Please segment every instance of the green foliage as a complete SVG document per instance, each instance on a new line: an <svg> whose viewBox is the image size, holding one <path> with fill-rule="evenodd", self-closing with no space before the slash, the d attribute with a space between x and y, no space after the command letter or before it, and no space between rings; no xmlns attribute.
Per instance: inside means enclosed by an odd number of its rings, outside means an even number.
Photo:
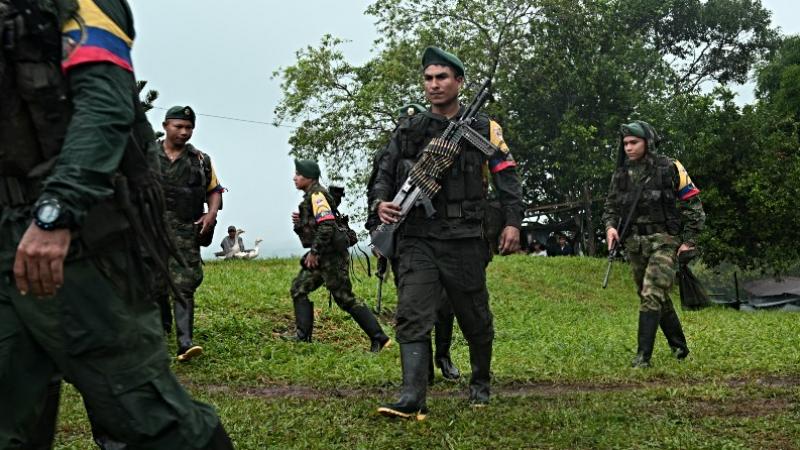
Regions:
<svg viewBox="0 0 800 450"><path fill-rule="evenodd" d="M779 111L791 116L797 117L800 106L800 36L791 36L784 39L780 46L773 53L764 65L759 69L757 79L758 83L757 94L762 101L771 104Z"/></svg>
<svg viewBox="0 0 800 450"><path fill-rule="evenodd" d="M411 101L422 102L419 57L424 46L437 45L457 53L466 64L468 81L479 82L488 75L494 78L494 100L486 109L504 126L505 136L519 165L527 202L534 205L578 200L586 195L598 200L604 197L618 147L618 125L632 119L648 120L667 136L666 154L683 158L686 151L706 155L712 148L697 149L695 131L705 141L723 125L705 115L720 101L722 93L704 94L700 88L744 81L759 59L775 45L776 33L770 26L769 13L758 0L536 0L495 0L490 2L399 0L376 0L365 12L375 17L379 36L374 45L374 57L359 67L345 61L342 41L327 35L318 46L300 50L296 63L274 73L282 80L283 100L275 110L277 122L301 122L290 141L295 155L316 155L327 162L331 179L346 177L351 191L362 189L372 154L383 146L395 124L396 108ZM716 170L701 158L691 159L689 169L703 189L711 184L699 174ZM735 247L740 235L728 233L714 250ZM599 222L601 202L596 201L592 216ZM785 73L787 91L796 74ZM736 197L729 191L723 191L725 199ZM715 230L714 215L708 225ZM601 224L596 223L598 235L602 233Z"/></svg>
<svg viewBox="0 0 800 450"><path fill-rule="evenodd" d="M154 90L148 90L145 95L143 99L141 99L141 95L145 88L147 84L147 80L136 80L137 91L140 97L140 101L144 111L147 112L153 109L155 101L157 100L159 95L158 91ZM160 138L164 136L164 132L159 130L154 130L156 139Z"/></svg>
<svg viewBox="0 0 800 450"><path fill-rule="evenodd" d="M189 364L173 364L173 368L195 396L216 406L238 449L285 448L621 448L789 448L800 439L797 363L800 351L794 343L796 315L776 312L745 313L717 308L680 313L693 354L684 363L674 360L662 335L658 337L651 370L635 370L628 367L635 350L637 300L629 266L616 265L607 291L600 288L604 261L586 258L539 258L514 256L495 258L487 271L496 329L493 362L493 403L486 409L467 408L467 379L448 384L438 375L429 397L430 419L420 423L383 419L374 411L378 403L395 399L400 381L399 351L396 344L378 355L367 353L368 340L344 311L327 307L327 292L314 293L316 320L314 344L290 344L276 336L293 326L289 285L298 268L296 260L225 261L206 264L206 279L197 294L196 340L207 352ZM62 402L56 448L91 448L90 432L79 396L70 387ZM452 356L462 371L469 371L468 346L457 330ZM357 295L374 303L375 279L363 277L354 283ZM391 280L386 285L385 307L397 307ZM380 318L389 335L394 337L389 314Z"/></svg>

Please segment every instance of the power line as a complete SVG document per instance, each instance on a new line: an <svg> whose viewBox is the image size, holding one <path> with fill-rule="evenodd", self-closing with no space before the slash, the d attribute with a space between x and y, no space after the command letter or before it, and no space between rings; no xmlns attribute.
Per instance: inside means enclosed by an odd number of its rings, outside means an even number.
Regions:
<svg viewBox="0 0 800 450"><path fill-rule="evenodd" d="M272 122L268 122L246 119L239 118L226 116L207 114L200 113L196 113L196 115L200 116L216 118L240 122L257 124L297 129L301 127L296 125L292 125L280 124ZM151 108L162 110L168 110L168 108L154 106Z"/></svg>

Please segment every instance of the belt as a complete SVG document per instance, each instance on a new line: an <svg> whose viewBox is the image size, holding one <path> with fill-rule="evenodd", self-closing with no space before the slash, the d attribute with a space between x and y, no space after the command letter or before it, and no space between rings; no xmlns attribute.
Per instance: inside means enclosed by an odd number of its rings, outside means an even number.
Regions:
<svg viewBox="0 0 800 450"><path fill-rule="evenodd" d="M633 224L633 233L642 236L650 235L658 233L666 233L668 232L667 228L665 224L655 223L650 224Z"/></svg>

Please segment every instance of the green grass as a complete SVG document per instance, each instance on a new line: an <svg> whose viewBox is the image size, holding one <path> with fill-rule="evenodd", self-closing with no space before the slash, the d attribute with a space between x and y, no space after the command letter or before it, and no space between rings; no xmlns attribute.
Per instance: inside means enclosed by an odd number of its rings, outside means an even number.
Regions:
<svg viewBox="0 0 800 450"><path fill-rule="evenodd" d="M496 332L493 361L494 397L490 407L474 411L466 406L466 381L452 384L439 380L431 391L429 419L419 423L383 419L374 412L379 401L393 400L400 380L399 353L396 346L375 356L366 352L369 342L350 318L336 307L328 308L328 295L323 289L313 295L317 317L313 345L283 343L276 335L293 327L289 284L299 268L295 259L210 263L197 299L196 340L207 352L202 358L173 368L194 395L215 405L238 448L710 448L800 448L800 356L798 315L772 312L746 313L717 308L680 313L693 354L685 362L672 359L663 336L659 336L651 370L634 370L627 367L634 353L638 304L628 266L616 265L608 290L599 289L605 261L582 258L536 258L514 256L495 259L489 269L489 282ZM91 448L90 435L80 399L72 387L64 390L57 448ZM357 296L374 303L375 281L360 274L361 281L354 282ZM458 331L452 354L461 371L468 369L468 350ZM384 307L391 312L396 306L392 281L385 285ZM390 313L381 318L388 333L392 334Z"/></svg>

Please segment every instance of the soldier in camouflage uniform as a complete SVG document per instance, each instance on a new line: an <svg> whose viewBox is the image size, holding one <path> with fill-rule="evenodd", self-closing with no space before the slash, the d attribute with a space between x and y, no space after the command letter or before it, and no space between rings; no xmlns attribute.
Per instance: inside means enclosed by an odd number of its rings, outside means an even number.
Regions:
<svg viewBox="0 0 800 450"><path fill-rule="evenodd" d="M201 241L210 242L216 222L217 213L221 209L223 188L218 180L209 156L188 143L192 136L196 121L196 115L190 106L174 106L167 111L163 124L165 138L159 142L163 151L159 153L166 203L166 218L180 253L186 265L174 259L170 258L170 271L172 279L185 302L173 301L176 335L178 347L177 359L183 363L203 353L202 347L193 343L195 292L204 279L200 252ZM162 309L162 323L166 331L171 328L171 322L168 293L165 286L158 301ZM209 209L205 213L206 203Z"/></svg>
<svg viewBox="0 0 800 450"><path fill-rule="evenodd" d="M647 122L636 121L621 127L620 148L618 166L613 175L603 215L609 248L617 241L621 241L631 264L640 299L637 354L631 365L635 367L649 367L657 330L660 326L675 356L679 359L685 359L689 351L680 321L669 296L677 268L677 258L680 253L694 249L698 235L702 229L705 217L698 190L679 161L656 153L659 138L655 130ZM619 236L618 231L621 221L629 212L640 188L641 193L625 237Z"/></svg>
<svg viewBox="0 0 800 450"><path fill-rule="evenodd" d="M148 214L162 204L154 162L157 151L154 134L139 103L130 52L135 36L130 8L125 0L0 0L0 270L3 280L0 284L0 449L51 448L56 422L61 378L68 380L81 394L101 448L174 449L231 449L231 444L212 407L193 401L171 371L153 297L152 276L163 242L155 232L162 218Z"/></svg>
<svg viewBox="0 0 800 450"><path fill-rule="evenodd" d="M383 331L376 318L363 302L355 298L349 276L349 252L350 240L346 231L337 224L338 211L332 205L336 204L333 198L319 182L320 170L315 161L305 160L296 160L294 182L297 189L306 192L297 212L293 213L294 230L298 235L304 248L310 249L301 259L301 270L293 282L290 290L296 319L296 332L282 336L286 339L301 342L311 342L314 316L313 305L307 295L325 284L337 305L346 312L350 314L371 340L371 352L378 352L391 344L391 340Z"/></svg>

